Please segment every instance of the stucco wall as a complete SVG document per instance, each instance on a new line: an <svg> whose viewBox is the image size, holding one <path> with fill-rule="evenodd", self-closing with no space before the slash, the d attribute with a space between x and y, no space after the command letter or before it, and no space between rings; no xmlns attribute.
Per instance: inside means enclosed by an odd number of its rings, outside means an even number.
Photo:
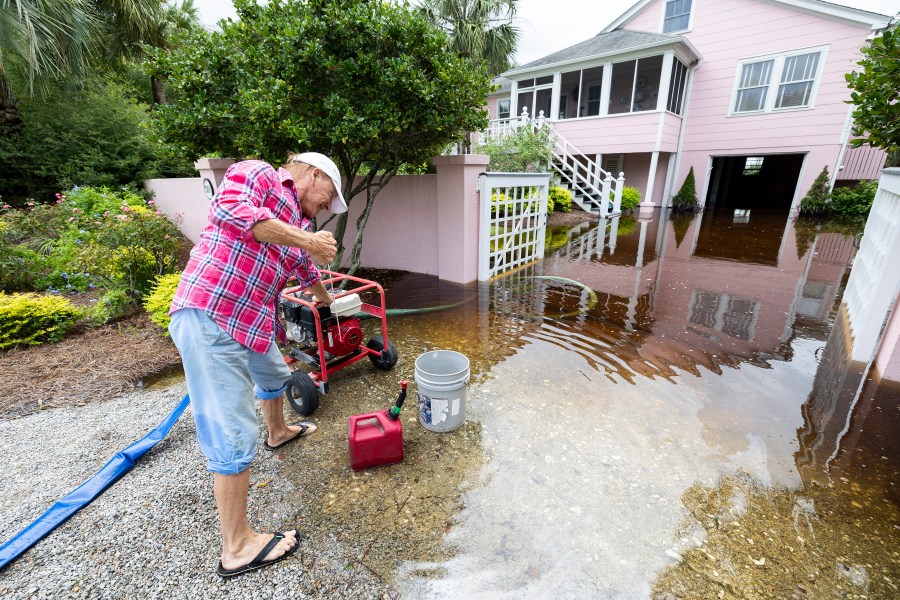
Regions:
<svg viewBox="0 0 900 600"><path fill-rule="evenodd" d="M200 234L207 224L209 209L209 201L204 192L201 177L193 178L155 179L145 181L145 187L154 194L154 199L159 210L165 214L169 219L178 224L183 233L195 244L199 241Z"/></svg>
<svg viewBox="0 0 900 600"><path fill-rule="evenodd" d="M477 155L435 157L438 175L395 176L379 193L365 229L361 266L376 268L389 268L436 275L442 279L466 284L477 278L479 207L479 198L476 186L478 176L486 167L489 157ZM202 178L147 180L144 185L153 193L160 210L178 224L189 239L196 244L208 220L209 202L203 190ZM350 255L357 232L356 223L365 206L366 197L364 192L351 200L344 242L346 249L343 264L349 264ZM325 228L334 231L338 221L334 218ZM323 212L318 220L323 224L329 215Z"/></svg>

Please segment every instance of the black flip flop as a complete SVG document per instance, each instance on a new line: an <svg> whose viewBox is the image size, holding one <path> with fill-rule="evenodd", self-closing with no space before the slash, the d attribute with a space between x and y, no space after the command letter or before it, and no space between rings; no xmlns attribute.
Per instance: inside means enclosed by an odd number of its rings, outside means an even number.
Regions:
<svg viewBox="0 0 900 600"><path fill-rule="evenodd" d="M302 429L291 438L275 446L270 445L267 440L264 443L265 450L274 451L286 445L295 440L305 436L311 425L315 425L310 421L299 421L291 424L293 426L298 426Z"/></svg>
<svg viewBox="0 0 900 600"><path fill-rule="evenodd" d="M220 560L217 570L218 575L224 578L231 577L255 570L274 564L287 558L297 550L300 544L300 537L299 532L295 532L297 536L295 545L282 555L276 558L269 560L264 560L265 556L285 537L283 533L279 532L275 532L272 538L263 548L259 553L250 563L234 569L225 569Z"/></svg>

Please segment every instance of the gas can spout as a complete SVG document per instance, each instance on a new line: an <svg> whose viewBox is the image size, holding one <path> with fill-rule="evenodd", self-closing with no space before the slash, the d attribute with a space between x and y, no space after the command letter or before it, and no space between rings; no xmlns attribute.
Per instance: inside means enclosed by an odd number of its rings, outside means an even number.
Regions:
<svg viewBox="0 0 900 600"><path fill-rule="evenodd" d="M404 379L401 383L401 390L399 395L393 406L390 409L387 414L390 419L396 421L399 417L399 413L406 398L408 381Z"/></svg>

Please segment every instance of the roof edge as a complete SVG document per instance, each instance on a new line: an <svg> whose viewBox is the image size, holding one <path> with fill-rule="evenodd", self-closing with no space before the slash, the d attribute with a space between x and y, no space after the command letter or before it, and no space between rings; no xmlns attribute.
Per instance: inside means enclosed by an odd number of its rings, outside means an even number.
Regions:
<svg viewBox="0 0 900 600"><path fill-rule="evenodd" d="M802 11L812 12L827 17L836 18L868 26L874 29L884 28L890 22L891 16L819 0L759 0L767 3L783 5ZM653 0L639 0L599 33L607 33L616 29L627 23Z"/></svg>
<svg viewBox="0 0 900 600"><path fill-rule="evenodd" d="M702 59L702 55L690 41L689 39L682 37L676 39L644 44L624 49L581 57L557 62L544 64L529 68L518 68L512 69L501 74L504 77L511 78L510 75L518 75L540 70L553 69L567 65L582 63L591 60L639 51L658 47L684 45L698 60Z"/></svg>

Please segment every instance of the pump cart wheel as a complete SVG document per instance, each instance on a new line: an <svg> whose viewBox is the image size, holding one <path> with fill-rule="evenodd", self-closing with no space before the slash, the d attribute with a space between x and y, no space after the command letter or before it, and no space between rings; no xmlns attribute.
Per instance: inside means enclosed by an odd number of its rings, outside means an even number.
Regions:
<svg viewBox="0 0 900 600"><path fill-rule="evenodd" d="M317 387L308 374L296 369L292 374L291 379L287 386L286 393L289 403L296 412L303 416L311 415L319 406L319 392Z"/></svg>
<svg viewBox="0 0 900 600"><path fill-rule="evenodd" d="M396 363L398 359L398 354L394 345L389 341L385 350L383 336L378 335L372 338L367 344L367 348L381 353L381 357L370 353L369 358L375 367L386 371L391 369Z"/></svg>

